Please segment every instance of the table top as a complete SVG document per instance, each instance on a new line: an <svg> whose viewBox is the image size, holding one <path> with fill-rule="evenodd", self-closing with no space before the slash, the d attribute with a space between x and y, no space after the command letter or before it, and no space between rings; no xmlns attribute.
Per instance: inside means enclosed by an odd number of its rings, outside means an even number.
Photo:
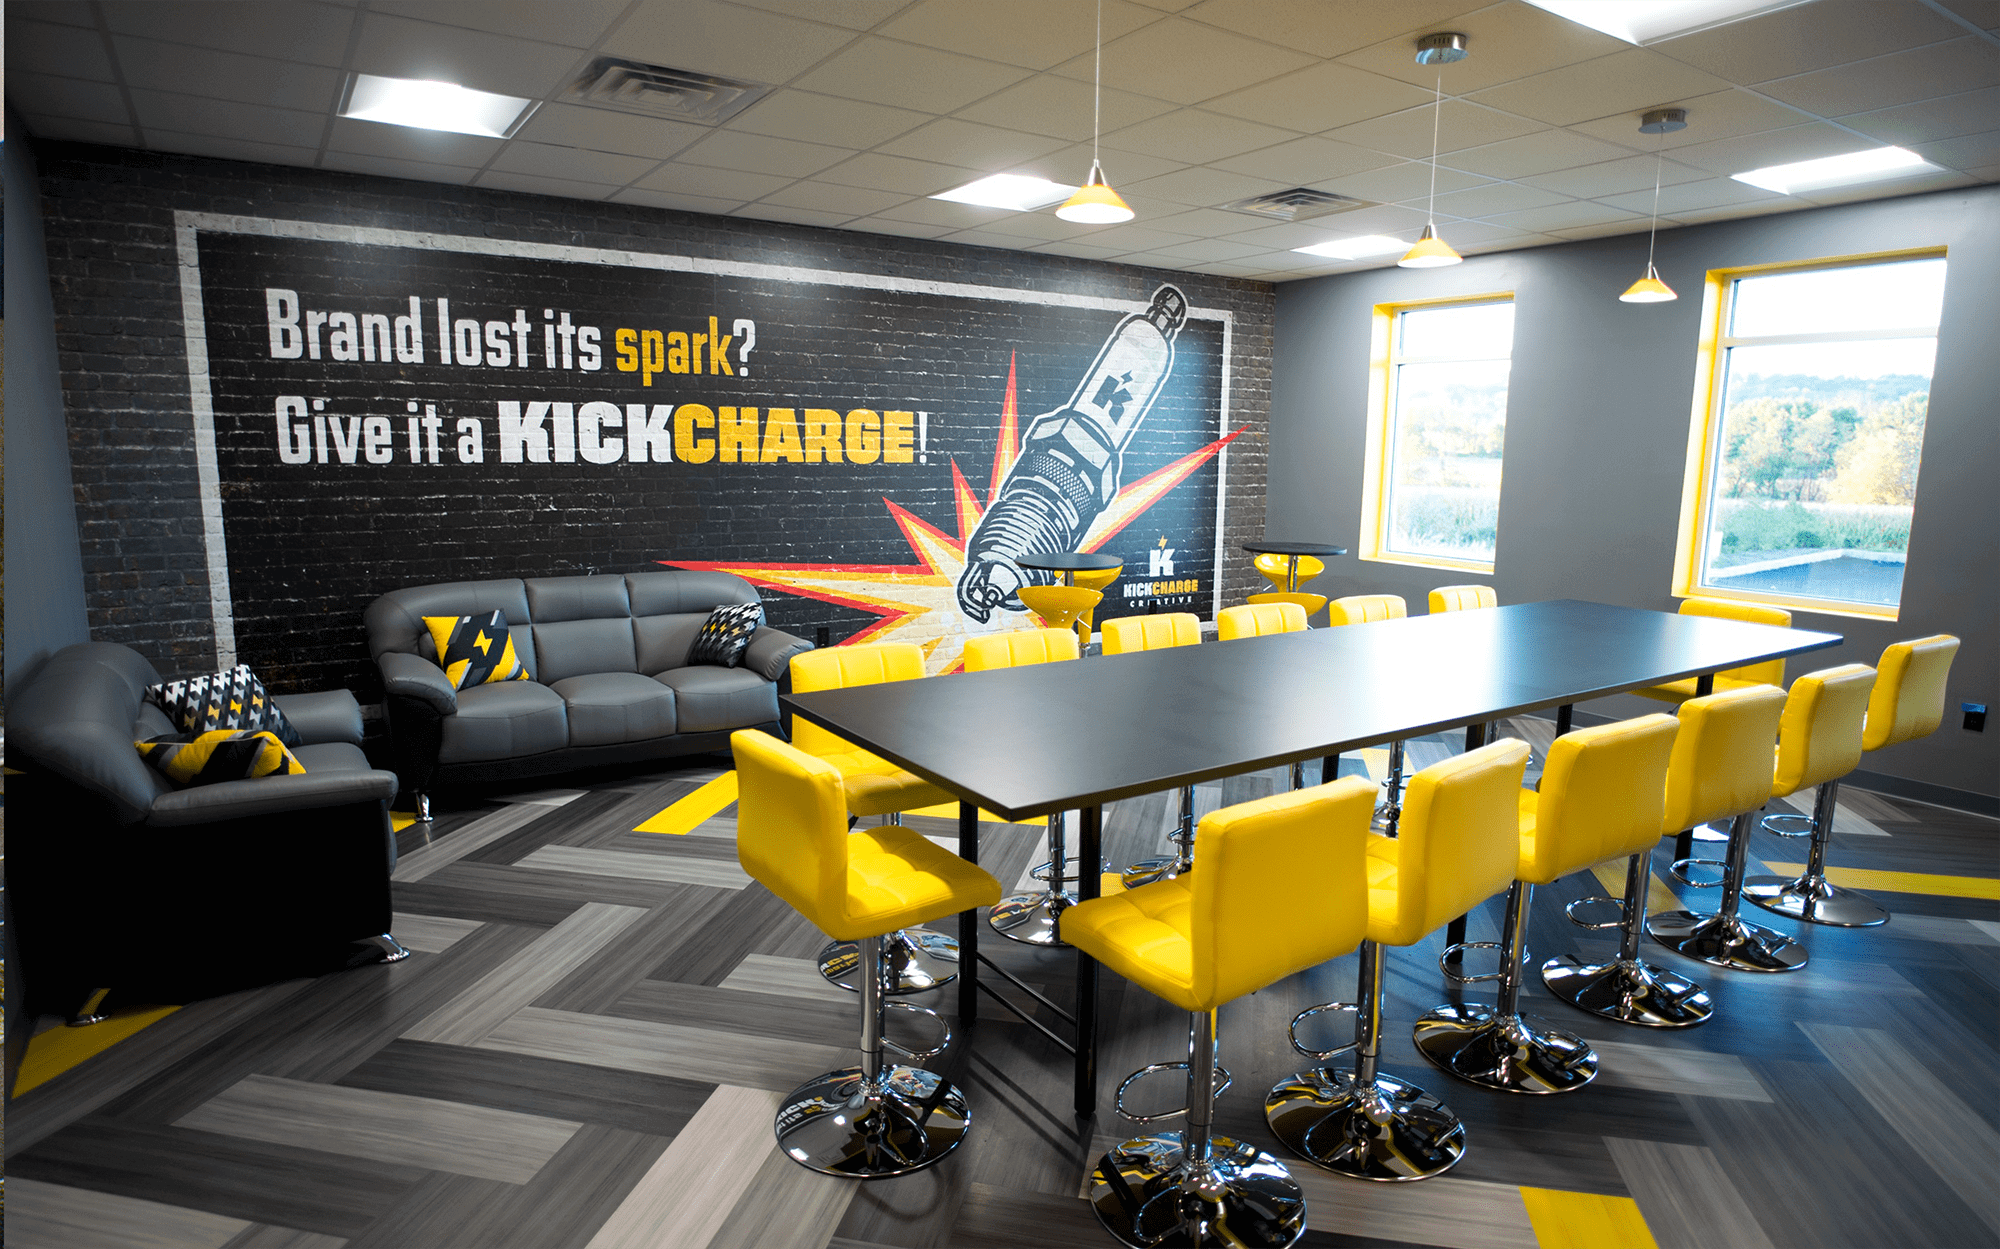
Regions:
<svg viewBox="0 0 2000 1249"><path fill-rule="evenodd" d="M1251 553L1322 557L1346 555L1348 548L1318 543L1266 541L1243 543L1242 549Z"/></svg>
<svg viewBox="0 0 2000 1249"><path fill-rule="evenodd" d="M785 704L802 716L1010 820L1096 804L1578 701L1840 644L1837 635L1561 599L1052 664L786 696Z"/></svg>
<svg viewBox="0 0 2000 1249"><path fill-rule="evenodd" d="M1061 572L1099 571L1121 567L1124 561L1119 557L1103 554L1071 551L1067 552L1032 554L1016 556L1014 562L1022 568L1044 571Z"/></svg>

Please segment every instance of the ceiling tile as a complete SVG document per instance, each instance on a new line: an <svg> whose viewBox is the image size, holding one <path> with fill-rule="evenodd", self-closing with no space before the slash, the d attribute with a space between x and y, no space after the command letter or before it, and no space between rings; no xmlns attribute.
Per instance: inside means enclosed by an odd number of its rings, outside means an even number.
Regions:
<svg viewBox="0 0 2000 1249"><path fill-rule="evenodd" d="M94 143L130 147L137 143L136 135L129 125L54 116L28 112L24 118L32 134L41 139Z"/></svg>
<svg viewBox="0 0 2000 1249"><path fill-rule="evenodd" d="M1603 141L1630 146L1644 152L1665 150L1813 121L1810 115L1745 90L1733 89L1686 98L1659 100L1628 112L1621 112L1575 124L1569 129ZM1688 126L1680 131L1662 135L1642 135L1638 130L1643 113L1657 107L1680 107L1688 112Z"/></svg>
<svg viewBox="0 0 2000 1249"><path fill-rule="evenodd" d="M1550 129L1493 144L1452 153L1445 163L1454 168L1489 177L1509 180L1616 159L1628 154L1628 149L1561 129Z"/></svg>
<svg viewBox="0 0 2000 1249"><path fill-rule="evenodd" d="M1272 179L1296 186L1313 184L1385 167L1400 163L1396 158L1372 150L1318 137L1303 137L1242 155L1214 161L1214 167L1228 171Z"/></svg>
<svg viewBox="0 0 2000 1249"><path fill-rule="evenodd" d="M329 151L320 157L320 167L337 171L461 185L469 183L478 171L474 168L461 168L434 161L415 161L346 152Z"/></svg>
<svg viewBox="0 0 2000 1249"><path fill-rule="evenodd" d="M1430 102L1433 93L1340 64L1324 63L1283 75L1207 102L1205 109L1306 133L1317 133Z"/></svg>
<svg viewBox="0 0 2000 1249"><path fill-rule="evenodd" d="M1060 255L1081 259L1107 261L1127 253L1124 249L1093 244L1082 240L1052 241L1031 246L1027 250L1042 254Z"/></svg>
<svg viewBox="0 0 2000 1249"><path fill-rule="evenodd" d="M1000 172L1067 146L1065 140L968 122L955 118L942 118L878 147L879 152L982 169Z"/></svg>
<svg viewBox="0 0 2000 1249"><path fill-rule="evenodd" d="M921 0L872 32L878 35L952 52L1043 70L1093 50L1096 8L1068 0L1006 0L1005 4L969 3L964 0ZM1114 0L1103 8L1103 39L1111 41L1160 18L1159 12Z"/></svg>
<svg viewBox="0 0 2000 1249"><path fill-rule="evenodd" d="M1978 26L1991 31L2000 32L2000 0L1941 0L1944 7Z"/></svg>
<svg viewBox="0 0 2000 1249"><path fill-rule="evenodd" d="M1132 184L1185 168L1181 162L1156 156L1121 150L1107 143L1098 151L1107 179L1123 194L1129 193ZM1087 140L1049 154L1032 163L1035 169L1043 170L1051 180L1078 184L1088 176L1093 158L1093 147Z"/></svg>
<svg viewBox="0 0 2000 1249"><path fill-rule="evenodd" d="M1071 141L1088 141L1092 134L1092 89L1089 83L1043 75L1009 88L957 111L957 115L965 120L1062 138ZM1102 127L1109 132L1170 111L1175 107L1167 102L1108 89L1102 97Z"/></svg>
<svg viewBox="0 0 2000 1249"><path fill-rule="evenodd" d="M1344 220L1348 213L1338 218L1326 218L1300 223L1271 223L1237 232L1229 236L1230 240L1252 246L1260 246L1273 251L1289 251L1296 248L1316 245L1332 238L1342 238L1376 232L1333 222Z"/></svg>
<svg viewBox="0 0 2000 1249"><path fill-rule="evenodd" d="M626 0L561 0L561 4L541 0L371 0L370 10L444 25L578 48L591 47L626 6Z"/></svg>
<svg viewBox="0 0 2000 1249"><path fill-rule="evenodd" d="M1961 36L1964 28L1916 0L1820 0L1654 44L1658 52L1738 83L1751 84L1826 68Z"/></svg>
<svg viewBox="0 0 2000 1249"><path fill-rule="evenodd" d="M2000 86L1874 112L1840 117L1841 124L1888 143L1903 146L1986 131L1994 127L2000 116Z"/></svg>
<svg viewBox="0 0 2000 1249"><path fill-rule="evenodd" d="M479 174L474 182L478 186L574 199L595 201L606 199L617 190L617 186L504 171L488 170Z"/></svg>
<svg viewBox="0 0 2000 1249"><path fill-rule="evenodd" d="M1482 218L1504 213L1551 206L1564 202L1564 197L1535 188L1508 183L1492 183L1464 191L1438 194L1435 210L1440 214L1463 218Z"/></svg>
<svg viewBox="0 0 2000 1249"><path fill-rule="evenodd" d="M1802 206L1802 201L1787 199L1774 199L1767 201L1749 202L1697 210L1687 210L1675 214L1675 222L1689 225L1770 215Z"/></svg>
<svg viewBox="0 0 2000 1249"><path fill-rule="evenodd" d="M114 84L11 71L6 74L7 99L17 107L33 112L83 120L106 122L123 125L129 118L122 94Z"/></svg>
<svg viewBox="0 0 2000 1249"><path fill-rule="evenodd" d="M1621 52L1527 77L1476 93L1477 102L1556 125L1566 125L1615 113L1636 111L1659 106L1661 102L1719 91L1731 83L1644 48L1631 48Z"/></svg>
<svg viewBox="0 0 2000 1249"><path fill-rule="evenodd" d="M850 221L844 228L879 234L926 239L934 239L951 232L946 227L894 220L871 216Z"/></svg>
<svg viewBox="0 0 2000 1249"><path fill-rule="evenodd" d="M625 187L616 192L609 198L614 202L634 204L677 211L724 215L742 206L742 200L652 190L636 187Z"/></svg>
<svg viewBox="0 0 2000 1249"><path fill-rule="evenodd" d="M1796 107L1830 117L1875 110L2000 85L2000 47L1981 38L1969 37L1876 58L1860 66L1842 66L1762 85L1759 90Z"/></svg>
<svg viewBox="0 0 2000 1249"><path fill-rule="evenodd" d="M850 214L780 206L762 203L746 205L730 214L732 216L820 227L838 227L851 218Z"/></svg>
<svg viewBox="0 0 2000 1249"><path fill-rule="evenodd" d="M739 5L842 26L856 30L869 30L910 5L913 0L735 0Z"/></svg>
<svg viewBox="0 0 2000 1249"><path fill-rule="evenodd" d="M1966 170L1980 167L2000 161L2000 131L1990 131L1983 134L1969 135L1917 144L1912 149L1925 158L1948 168Z"/></svg>
<svg viewBox="0 0 2000 1249"><path fill-rule="evenodd" d="M1412 109L1333 130L1321 136L1411 159L1427 158L1431 155L1434 129L1440 153L1449 153L1526 135L1539 129L1533 122L1489 108L1446 97L1440 115L1429 107Z"/></svg>
<svg viewBox="0 0 2000 1249"><path fill-rule="evenodd" d="M821 180L847 185L901 192L910 196L928 196L969 181L972 170L878 153L864 153L820 173Z"/></svg>
<svg viewBox="0 0 2000 1249"><path fill-rule="evenodd" d="M1438 228L1439 233L1455 246L1464 249L1487 246L1519 237L1525 232L1514 228L1477 221L1461 221L1442 223Z"/></svg>
<svg viewBox="0 0 2000 1249"><path fill-rule="evenodd" d="M1166 231L1199 238L1225 236L1270 220L1256 215L1227 210L1203 208L1187 209L1172 206L1146 218L1148 224Z"/></svg>
<svg viewBox="0 0 2000 1249"><path fill-rule="evenodd" d="M1294 132L1196 109L1184 109L1128 127L1105 137L1116 149L1174 159L1183 163L1202 164L1251 150L1267 147L1296 137Z"/></svg>
<svg viewBox="0 0 2000 1249"><path fill-rule="evenodd" d="M672 161L635 182L638 188L679 195L719 197L737 203L758 199L788 184L792 179L783 176L708 167L692 166Z"/></svg>
<svg viewBox="0 0 2000 1249"><path fill-rule="evenodd" d="M1487 219L1494 225L1530 232L1542 232L1586 226L1618 226L1625 230L1646 227L1648 217L1598 203L1572 201L1550 206L1498 214Z"/></svg>
<svg viewBox="0 0 2000 1249"><path fill-rule="evenodd" d="M1127 251L1145 250L1189 241L1187 237L1156 229L1141 223L1128 223L1091 230L1078 236L1093 245L1122 248Z"/></svg>
<svg viewBox="0 0 2000 1249"><path fill-rule="evenodd" d="M793 177L809 176L851 155L847 150L823 145L724 130L713 132L678 155L677 160L687 163Z"/></svg>
<svg viewBox="0 0 2000 1249"><path fill-rule="evenodd" d="M1834 126L1822 123L1809 124L1681 147L1674 152L1675 161L1717 173L1732 174L1772 165L1790 163L1867 149L1872 145L1867 140Z"/></svg>
<svg viewBox="0 0 2000 1249"><path fill-rule="evenodd" d="M1710 171L1697 169L1670 161L1657 161L1653 156L1635 156L1522 179L1523 184L1570 196L1594 198L1652 187L1657 179L1664 185L1700 180L1711 176Z"/></svg>
<svg viewBox="0 0 2000 1249"><path fill-rule="evenodd" d="M672 4L641 5L604 41L603 52L659 65L776 85L787 82L857 38L851 30L706 0L677 0Z"/></svg>
<svg viewBox="0 0 2000 1249"><path fill-rule="evenodd" d="M1813 205L1830 205L1878 199L1888 195L1912 195L1977 185L1980 180L1954 169L1911 178L1869 185L1836 188L1800 195L1795 197ZM2000 155L2000 141L1990 149L1993 155Z"/></svg>
<svg viewBox="0 0 2000 1249"><path fill-rule="evenodd" d="M317 150L311 146L248 141L235 134L220 136L204 133L177 133L171 130L148 128L147 133L148 144L152 149L197 156L206 156L243 161L256 161L295 166L311 166L316 162Z"/></svg>
<svg viewBox="0 0 2000 1249"><path fill-rule="evenodd" d="M1624 41L1554 15L1519 0L1510 0L1452 19L1447 28L1467 35L1467 59L1443 67L1419 65L1415 59L1416 33L1405 33L1340 57L1341 63L1430 89L1442 78L1443 86L1459 96L1563 66L1617 53L1631 47Z"/></svg>
<svg viewBox="0 0 2000 1249"><path fill-rule="evenodd" d="M1103 82L1119 89L1189 105L1237 91L1275 75L1304 67L1314 60L1309 56L1176 17L1163 19L1104 46ZM1088 81L1093 72L1092 56L1087 53L1055 69L1058 74Z"/></svg>
<svg viewBox="0 0 2000 1249"><path fill-rule="evenodd" d="M321 112L329 111L336 103L345 77L337 70L221 51L174 45L128 36L114 36L114 46L126 84L132 88L183 92L263 106Z"/></svg>
<svg viewBox="0 0 2000 1249"><path fill-rule="evenodd" d="M1558 240L1578 240L1618 236L1636 233L1649 227L1648 219L1634 216L1612 221L1564 227L1545 227L1546 233Z"/></svg>
<svg viewBox="0 0 2000 1249"><path fill-rule="evenodd" d="M1406 234L1412 242L1426 221L1426 213L1422 210L1394 204L1380 204L1373 206L1310 219L1295 224L1323 232L1313 242L1375 234L1393 235ZM1240 236L1244 231L1240 228L1226 232L1232 236Z"/></svg>
<svg viewBox="0 0 2000 1249"><path fill-rule="evenodd" d="M953 230L985 226L1011 215L1010 211L924 198L916 198L872 215L883 219L937 226Z"/></svg>
<svg viewBox="0 0 2000 1249"><path fill-rule="evenodd" d="M1379 203L1400 202L1427 195L1431 189L1432 171L1428 162L1412 161L1367 173L1328 180L1316 188ZM1439 166L1435 176L1437 193L1444 194L1485 184L1488 179Z"/></svg>
<svg viewBox="0 0 2000 1249"><path fill-rule="evenodd" d="M336 67L343 65L350 31L357 16L354 9L313 3L253 3L240 0L209 0L205 3L170 4L149 0L112 0L101 5L109 28L115 32L265 57ZM10 55L18 32L10 3L6 34ZM71 7L86 11L88 6L78 4Z"/></svg>
<svg viewBox="0 0 2000 1249"><path fill-rule="evenodd" d="M1373 0L1207 0L1185 13L1188 18L1277 45L1300 50L1318 57L1331 58L1396 35L1435 29L1439 23L1487 5L1492 0L1395 0L1394 4Z"/></svg>
<svg viewBox="0 0 2000 1249"><path fill-rule="evenodd" d="M1783 201L1785 206L1796 207L1799 202L1727 177L1661 187L1658 201L1660 214L1681 219L1688 212L1762 202ZM1606 197L1598 202L1635 213L1651 213L1654 201L1653 191L1649 188L1644 191Z"/></svg>
<svg viewBox="0 0 2000 1249"><path fill-rule="evenodd" d="M515 136L517 140L564 145L590 150L664 159L712 132L709 127L585 106L554 102L543 104Z"/></svg>
<svg viewBox="0 0 2000 1249"><path fill-rule="evenodd" d="M350 119L336 119L327 145L330 150L416 161L432 160L451 165L476 168L484 166L502 146L502 140L418 129Z"/></svg>
<svg viewBox="0 0 2000 1249"><path fill-rule="evenodd" d="M950 112L1024 79L1027 70L868 36L857 41L791 84L804 89L938 114Z"/></svg>
<svg viewBox="0 0 2000 1249"><path fill-rule="evenodd" d="M559 178L588 183L622 185L632 181L653 168L659 159L515 140L506 144L490 166L494 170Z"/></svg>
<svg viewBox="0 0 2000 1249"><path fill-rule="evenodd" d="M491 92L538 98L551 95L567 84L582 55L575 49L419 22L383 14L366 13L352 64L355 69L372 74L422 79L440 79Z"/></svg>
<svg viewBox="0 0 2000 1249"><path fill-rule="evenodd" d="M962 230L941 237L943 241L965 246L976 246L1015 250L1020 249L1021 239L1017 236L994 232L990 230Z"/></svg>
<svg viewBox="0 0 2000 1249"><path fill-rule="evenodd" d="M253 143L274 144L316 149L326 125L324 116L300 111L276 109L166 92L136 90L130 93L140 127L149 132L156 130L228 138L240 138Z"/></svg>
<svg viewBox="0 0 2000 1249"><path fill-rule="evenodd" d="M1262 255L1267 249L1230 240L1216 239L1197 239L1156 249L1155 254L1172 258L1184 262L1210 262L1239 260L1249 256Z"/></svg>
<svg viewBox="0 0 2000 1249"><path fill-rule="evenodd" d="M762 98L728 122L728 129L865 150L923 124L929 117L926 113L785 88Z"/></svg>
<svg viewBox="0 0 2000 1249"><path fill-rule="evenodd" d="M871 214L904 202L910 197L894 192L885 192L821 182L801 181L765 196L758 202L763 204L844 214L848 217Z"/></svg>
<svg viewBox="0 0 2000 1249"><path fill-rule="evenodd" d="M1213 207L1287 188L1291 184L1233 173L1212 167L1193 167L1130 183L1130 190L1189 207Z"/></svg>
<svg viewBox="0 0 2000 1249"><path fill-rule="evenodd" d="M61 76L104 82L115 82L112 64L99 33L94 29L15 20L10 17L5 21L5 63L10 78L15 71L36 72L60 71Z"/></svg>
<svg viewBox="0 0 2000 1249"><path fill-rule="evenodd" d="M986 232L1021 239L1040 241L1058 241L1080 238L1088 227L1057 218L1051 209L1007 214L981 227Z"/></svg>
<svg viewBox="0 0 2000 1249"><path fill-rule="evenodd" d="M91 5L77 3L73 0L9 0L5 10L11 20L44 22L95 29L95 11Z"/></svg>

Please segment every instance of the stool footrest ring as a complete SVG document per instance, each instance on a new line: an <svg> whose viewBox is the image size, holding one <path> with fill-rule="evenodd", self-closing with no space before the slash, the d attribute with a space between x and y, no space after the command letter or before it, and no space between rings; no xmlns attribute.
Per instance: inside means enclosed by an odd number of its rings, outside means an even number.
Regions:
<svg viewBox="0 0 2000 1249"><path fill-rule="evenodd" d="M1675 879L1688 886L1696 889L1720 888L1724 882L1720 878L1710 881L1696 880L1687 875L1687 869L1694 867L1703 867L1726 870L1728 864L1721 860L1693 857L1674 860L1669 869L1670 873Z"/></svg>
<svg viewBox="0 0 2000 1249"><path fill-rule="evenodd" d="M929 1016L939 1029L940 1038L935 1047L924 1050L913 1050L884 1035L882 1039L884 1045L910 1059L920 1061L941 1055L949 1046L953 1038L949 1024L939 1012L913 1003L897 1001L884 1002L884 1009L909 1012Z"/></svg>
<svg viewBox="0 0 2000 1249"><path fill-rule="evenodd" d="M1288 1036L1295 1050L1308 1057L1324 1062L1354 1050L1360 1045L1358 1041L1323 1051L1310 1048L1298 1039L1296 1030L1301 1023L1311 1017L1330 1012L1358 1012L1359 1006L1355 1003L1331 1002L1308 1008L1295 1016L1288 1029Z"/></svg>
<svg viewBox="0 0 2000 1249"><path fill-rule="evenodd" d="M1787 838L1806 838L1813 835L1813 823L1811 817L1801 814L1772 814L1764 817L1760 823L1761 830L1775 836Z"/></svg>
<svg viewBox="0 0 2000 1249"><path fill-rule="evenodd" d="M1603 895L1594 895L1572 901L1564 906L1565 914L1573 924L1584 929L1595 930L1613 929L1623 927L1624 899ZM1617 906L1620 912L1619 918L1603 922L1591 922L1578 918L1576 908L1598 904L1609 904Z"/></svg>
<svg viewBox="0 0 2000 1249"><path fill-rule="evenodd" d="M1166 1070L1187 1070L1190 1064L1185 1061L1150 1064L1135 1071L1121 1082L1113 1099L1118 1115L1130 1121L1143 1124L1186 1115L1189 1107L1183 1106L1149 1115L1134 1114L1125 1108L1124 1098L1129 1087L1144 1077ZM1214 1096L1219 1096L1231 1086L1233 1078L1227 1068L1217 1063L1215 1070L1217 1082L1213 1091Z"/></svg>
<svg viewBox="0 0 2000 1249"><path fill-rule="evenodd" d="M1466 984L1493 981L1501 978L1502 972L1474 975L1467 975L1460 971L1454 970L1449 961L1457 955L1461 965L1464 951L1472 949L1486 949L1499 950L1503 948L1498 942L1463 942L1449 945L1441 952L1438 962L1442 974L1455 983Z"/></svg>
<svg viewBox="0 0 2000 1249"><path fill-rule="evenodd" d="M1043 862L1030 869L1030 874L1033 879L1049 882L1054 874L1055 865L1052 860ZM1070 856L1064 860L1064 874L1060 879L1066 884L1080 881L1080 875L1069 873L1071 865L1080 865L1081 861L1080 856Z"/></svg>

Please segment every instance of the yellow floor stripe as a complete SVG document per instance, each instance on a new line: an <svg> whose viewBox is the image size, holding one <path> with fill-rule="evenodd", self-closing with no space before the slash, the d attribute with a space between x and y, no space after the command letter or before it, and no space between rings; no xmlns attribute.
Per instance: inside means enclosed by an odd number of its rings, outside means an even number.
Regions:
<svg viewBox="0 0 2000 1249"><path fill-rule="evenodd" d="M1647 907L1648 915L1682 909L1683 904L1658 874L1651 874ZM1608 896L1619 899L1623 898L1626 883L1627 869L1623 861L1593 867L1590 872L1603 886ZM1608 918L1611 913L1607 907L1603 914Z"/></svg>
<svg viewBox="0 0 2000 1249"><path fill-rule="evenodd" d="M1657 1244L1635 1201L1630 1198L1536 1188L1523 1186L1520 1190L1540 1249L1657 1249Z"/></svg>
<svg viewBox="0 0 2000 1249"><path fill-rule="evenodd" d="M672 835L684 835L738 800L738 775L732 770L715 778L638 826L634 831Z"/></svg>
<svg viewBox="0 0 2000 1249"><path fill-rule="evenodd" d="M76 1028L59 1025L41 1032L30 1039L16 1078L14 1096L19 1096L92 1058L177 1010L178 1005L116 1012L98 1024Z"/></svg>
<svg viewBox="0 0 2000 1249"><path fill-rule="evenodd" d="M953 802L913 809L903 814L943 818L956 820L960 812L958 803ZM1008 821L982 808L979 813L979 821L987 823L1010 823L1026 826L1045 827L1047 822L1046 817L1033 817L1020 821Z"/></svg>
<svg viewBox="0 0 2000 1249"><path fill-rule="evenodd" d="M1825 868L1826 878L1835 885L1858 889L1990 900L2000 900L2000 879L1968 876L1917 873L1829 866ZM1804 864L1767 861L1766 865L1774 874L1795 875L1804 871Z"/></svg>
<svg viewBox="0 0 2000 1249"><path fill-rule="evenodd" d="M416 815L391 811L392 829L398 833L416 823Z"/></svg>

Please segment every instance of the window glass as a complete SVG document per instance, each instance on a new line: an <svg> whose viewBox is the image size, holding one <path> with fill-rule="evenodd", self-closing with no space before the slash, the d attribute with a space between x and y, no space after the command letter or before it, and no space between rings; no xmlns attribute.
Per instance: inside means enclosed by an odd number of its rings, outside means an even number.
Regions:
<svg viewBox="0 0 2000 1249"><path fill-rule="evenodd" d="M1513 321L1511 300L1405 311L1398 314L1390 431L1379 546L1384 553L1416 555L1491 566L1495 552Z"/></svg>
<svg viewBox="0 0 2000 1249"><path fill-rule="evenodd" d="M1711 589L1823 599L1876 608L1898 607L1917 485L1945 267L1941 258L1742 278L1733 283L1728 336L1722 340L1721 419L1717 420L1700 584Z"/></svg>

